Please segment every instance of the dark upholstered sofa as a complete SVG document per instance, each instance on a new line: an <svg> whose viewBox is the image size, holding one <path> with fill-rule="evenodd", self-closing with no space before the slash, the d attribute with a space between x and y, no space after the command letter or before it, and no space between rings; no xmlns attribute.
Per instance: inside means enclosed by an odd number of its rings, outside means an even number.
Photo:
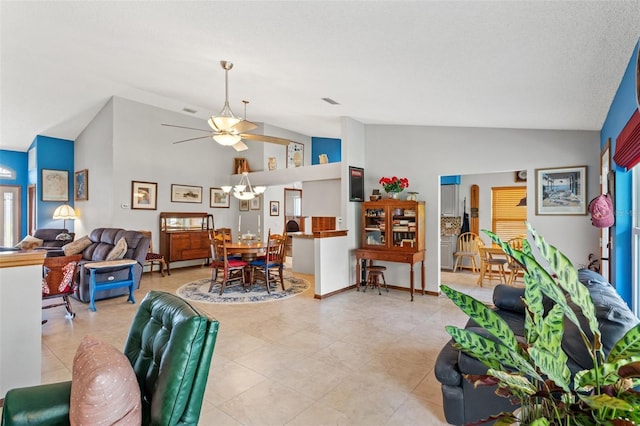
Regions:
<svg viewBox="0 0 640 426"><path fill-rule="evenodd" d="M134 266L135 280L135 288L139 288L140 280L144 263L149 247L150 239L137 231L114 228L96 228L89 233L88 237L91 241L90 245L83 250L82 254L74 297L83 302L89 302L90 298L89 291L89 270L83 266L89 262L105 261L109 253L114 247L121 237L125 238L127 245L127 250L123 258L136 260L138 264ZM127 279L129 266L99 270L96 274L97 282ZM128 294L128 288L123 287L114 289L96 292L96 300Z"/></svg>
<svg viewBox="0 0 640 426"><path fill-rule="evenodd" d="M487 367L475 359L455 349L450 340L441 351L435 363L435 376L441 384L445 417L450 424L460 425L475 421L503 411L512 411L516 408L505 398L495 395L496 386L476 388L463 377L467 374L486 374ZM594 303L602 337L603 350L607 355L613 346L638 320L612 286L598 273L582 268L579 272L579 280L587 286ZM524 295L524 289L499 284L494 290L493 299L496 311L510 326L517 336L524 336L524 317L525 307L521 299ZM575 326L565 318L565 331L563 341L563 349L569 358L568 365L572 373L592 367L591 361L583 346ZM481 329L470 319L465 328L482 333Z"/></svg>
<svg viewBox="0 0 640 426"><path fill-rule="evenodd" d="M62 246L73 241L75 237L75 233L70 233L67 229L61 228L43 228L35 230L33 237L43 240L42 246L35 249L44 250L48 252L47 257L55 256L63 256ZM62 237L66 235L66 239Z"/></svg>

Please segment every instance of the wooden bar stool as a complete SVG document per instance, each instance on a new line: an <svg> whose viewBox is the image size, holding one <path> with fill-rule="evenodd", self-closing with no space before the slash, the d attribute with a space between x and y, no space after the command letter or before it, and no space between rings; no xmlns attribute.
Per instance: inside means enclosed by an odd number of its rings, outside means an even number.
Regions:
<svg viewBox="0 0 640 426"><path fill-rule="evenodd" d="M386 281L384 276L385 266L369 265L364 268L367 274L367 279L364 288L363 292L366 292L367 285L372 288L376 287L378 289L379 295L381 295L380 286L380 278L387 292L388 292Z"/></svg>

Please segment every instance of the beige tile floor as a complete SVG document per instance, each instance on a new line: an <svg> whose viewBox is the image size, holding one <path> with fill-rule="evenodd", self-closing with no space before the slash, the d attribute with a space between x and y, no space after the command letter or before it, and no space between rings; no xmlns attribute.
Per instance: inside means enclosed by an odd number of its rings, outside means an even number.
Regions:
<svg viewBox="0 0 640 426"><path fill-rule="evenodd" d="M311 289L299 296L278 302L247 305L195 304L221 323L200 420L201 425L438 425L444 424L440 387L433 374L434 362L441 348L448 339L444 326L448 324L463 325L467 319L445 296L417 295L414 302L410 302L408 291L392 290L379 296L376 291L358 292L352 290L321 300L313 299L313 276L299 275L312 282ZM70 380L74 353L83 335L92 334L119 348L123 347L136 306L126 303L125 296L97 302L97 312L89 312L86 305L74 300L75 320L66 319L63 307L43 310L43 318L49 320L42 328L42 383ZM159 273L145 274L135 296L139 302L150 288L172 292L185 282L209 276L209 268L194 267L174 270L171 276L160 277ZM442 281L489 302L495 282L480 288L475 285L477 276L468 272L450 273L442 272Z"/></svg>

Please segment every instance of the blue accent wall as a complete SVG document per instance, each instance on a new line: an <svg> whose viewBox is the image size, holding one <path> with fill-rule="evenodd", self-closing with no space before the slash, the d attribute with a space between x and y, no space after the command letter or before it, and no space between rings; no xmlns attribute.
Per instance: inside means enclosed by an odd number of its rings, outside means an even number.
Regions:
<svg viewBox="0 0 640 426"><path fill-rule="evenodd" d="M315 137L311 137L311 165L320 164L319 159L319 154L327 154L329 163L337 162L341 162L341 139Z"/></svg>
<svg viewBox="0 0 640 426"><path fill-rule="evenodd" d="M631 306L632 302L631 273L631 245L632 209L632 173L616 166L615 173L615 224L612 229L614 241L614 249L612 255L612 282L623 299ZM622 79L609 110L608 114L601 130L601 149L609 138L611 139L611 153L615 153L616 138L627 123L634 112L638 107L635 89L635 65L637 61L638 44L636 45Z"/></svg>
<svg viewBox="0 0 640 426"><path fill-rule="evenodd" d="M11 169L16 173L16 180L6 179L0 179L0 185L15 185L20 186L20 199L22 216L20 219L20 238L23 238L27 233L27 222L26 218L27 204L28 168L28 156L26 152L22 152L5 150L0 150L0 166Z"/></svg>
<svg viewBox="0 0 640 426"><path fill-rule="evenodd" d="M461 181L461 176L459 175L451 175L449 176L441 176L440 181L441 181L441 185L450 185L452 184L459 185Z"/></svg>
<svg viewBox="0 0 640 426"><path fill-rule="evenodd" d="M35 179L37 187L37 216L36 218L37 228L62 228L63 224L63 220L52 220L54 210L61 204L68 204L73 206L74 149L74 145L73 141L38 135L35 139L33 145L36 149L36 161L37 169L35 175L31 174L30 179ZM42 169L64 170L68 172L68 191L69 197L68 201L42 201ZM72 232L74 228L72 220L67 222L67 226Z"/></svg>

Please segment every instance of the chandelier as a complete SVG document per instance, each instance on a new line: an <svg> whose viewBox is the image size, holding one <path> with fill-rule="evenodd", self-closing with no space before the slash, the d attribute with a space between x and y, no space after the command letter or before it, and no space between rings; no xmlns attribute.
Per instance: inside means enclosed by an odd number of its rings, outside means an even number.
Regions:
<svg viewBox="0 0 640 426"><path fill-rule="evenodd" d="M266 191L266 186L258 186L252 187L248 177L248 172L243 172L240 180L239 184L232 186L221 186L222 190L226 193L230 193L233 188L233 196L241 200L249 200L253 199Z"/></svg>

